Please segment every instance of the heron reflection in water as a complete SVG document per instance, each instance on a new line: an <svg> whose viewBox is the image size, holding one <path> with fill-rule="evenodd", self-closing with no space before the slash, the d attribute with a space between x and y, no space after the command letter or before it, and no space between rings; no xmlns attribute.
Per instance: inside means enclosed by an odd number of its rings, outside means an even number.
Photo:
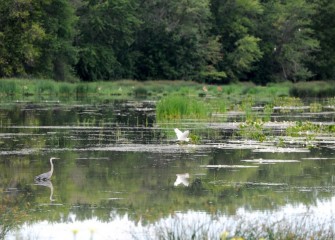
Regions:
<svg viewBox="0 0 335 240"><path fill-rule="evenodd" d="M35 177L35 181L46 181L51 179L54 169L53 160L58 159L60 158L51 157L50 160L51 170L45 173L43 173Z"/></svg>
<svg viewBox="0 0 335 240"><path fill-rule="evenodd" d="M186 173L182 174L176 174L177 177L174 183L174 186L177 186L181 184L185 186L189 186L189 173Z"/></svg>
<svg viewBox="0 0 335 240"><path fill-rule="evenodd" d="M35 185L43 186L46 187L50 188L50 196L49 198L51 202L54 201L56 200L54 199L53 198L53 194L54 190L52 182L49 180L45 180L41 181L35 180Z"/></svg>

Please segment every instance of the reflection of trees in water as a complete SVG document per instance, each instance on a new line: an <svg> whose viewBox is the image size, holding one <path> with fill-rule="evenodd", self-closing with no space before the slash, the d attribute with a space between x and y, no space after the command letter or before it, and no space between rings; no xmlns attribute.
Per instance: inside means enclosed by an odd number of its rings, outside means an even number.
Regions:
<svg viewBox="0 0 335 240"><path fill-rule="evenodd" d="M22 129L22 135L16 134L12 139L8 138L1 145L3 149L16 149L27 148L48 149L48 146L67 147L63 154L64 163L56 167L58 171L54 183L61 206L40 205L39 202L47 200L45 190L42 199L33 194L26 196L22 203L18 200L13 202L2 200L0 211L1 230L4 234L24 220L28 222L35 222L47 219L52 222L68 222L71 214L75 214L77 220L86 220L94 218L106 222L121 216L127 216L135 222L151 223L176 212L197 211L212 213L235 214L237 209L244 207L251 210L270 210L278 208L288 203L304 203L308 205L314 204L318 198L329 198L334 191L331 175L335 172L335 165L330 161L319 161L305 160L298 164L289 163L269 165L262 165L258 168L246 169L206 169L199 166L209 164L241 164L242 159L299 159L312 156L330 156L334 151L323 149L318 153L313 150L309 153L254 153L250 150L239 149L231 150L209 147L207 151L187 146L180 146L172 152L160 152L142 151L122 152L117 149L113 150L84 151L76 152L76 148L83 149L87 146L98 146L117 142L115 130L120 131L120 138L131 142L165 146L175 144L164 141L175 138L172 126L149 128L155 119L144 112L137 119L135 105L132 113L127 112L128 105L120 103L122 110L117 112L117 107L96 106L68 107L64 111L51 108L42 111L17 109L11 114L12 124L31 124L47 126L66 126L70 123L84 127L78 129L38 128ZM23 178L31 177L28 170L32 163L41 168L45 163L35 163L29 159L34 159L28 151L28 157L7 157L12 166L0 167L1 185L10 178L10 174L4 172L8 169L15 175L19 169L22 185L17 188L21 190L25 188ZM214 129L201 128L190 131L200 137L204 145L214 139L221 142L232 136L232 131ZM189 186L174 188L175 175L183 172L190 172ZM44 186L50 188L50 200L53 200L53 187ZM25 217L28 210L30 217ZM115 113L121 113L116 118ZM18 164L13 167L13 161ZM137 126L135 128L124 126ZM23 165L24 160L28 161Z"/></svg>
<svg viewBox="0 0 335 240"><path fill-rule="evenodd" d="M102 221L110 221L119 216L127 216L135 222L151 223L176 211L187 211L191 209L195 211L203 211L213 213L234 214L239 207L244 206L250 209L275 209L286 204L287 202L313 204L319 196L326 198L331 196L331 188L313 188L325 184L329 184L329 175L321 173L321 166L326 165L327 161L307 161L304 165L291 163L272 165L263 165L258 168L233 170L225 169L206 169L198 167L214 161L217 165L226 160L232 164L241 163L242 159L254 158L251 151L237 151L216 150L211 154L207 153L202 156L195 157L193 153L181 152L174 153L172 160L169 153L155 153L121 152L113 153L91 152L85 156L89 158L76 159L77 155L64 156L64 165L59 165L55 182L59 197L58 202L67 204L57 208L43 205L43 211L31 211L32 218L26 221L48 220L58 222L68 221L69 214L73 213L77 215L77 220L86 220L95 217ZM190 172L189 187L174 188L175 176L181 169ZM268 153L262 154L262 158L283 158L285 154L273 154ZM32 195L30 208L40 209L37 197ZM298 177L302 170L312 176L320 176L314 179ZM256 184L258 183L285 183L276 186ZM293 159L306 155L293 153L289 156ZM300 186L304 188L304 194L296 188ZM74 199L80 199L79 203ZM291 181L293 186L289 185Z"/></svg>

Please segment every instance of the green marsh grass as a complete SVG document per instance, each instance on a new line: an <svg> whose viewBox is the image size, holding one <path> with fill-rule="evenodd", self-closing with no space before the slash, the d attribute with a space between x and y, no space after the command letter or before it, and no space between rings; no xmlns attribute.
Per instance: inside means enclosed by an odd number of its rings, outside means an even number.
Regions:
<svg viewBox="0 0 335 240"><path fill-rule="evenodd" d="M157 104L156 108L156 112L157 120L163 120L184 119L188 118L197 119L203 119L207 118L209 113L206 107L205 103L195 98L191 98L186 96L168 96L161 99Z"/></svg>
<svg viewBox="0 0 335 240"><path fill-rule="evenodd" d="M0 94L3 95L13 95L17 92L18 88L17 90L18 87L16 83L11 81L0 81Z"/></svg>
<svg viewBox="0 0 335 240"><path fill-rule="evenodd" d="M74 96L83 94L87 95L110 96L137 96L139 92L143 93L145 89L147 95L160 97L170 95L198 96L203 95L207 97L224 97L237 100L240 97L247 93L250 95L257 94L257 97L271 97L279 95L272 92L280 92L281 95L288 95L288 88L286 85L274 84L268 87L257 86L251 83L240 83L228 85L207 85L201 84L191 81L168 81L164 80L146 81L143 82L131 80L106 81L88 82L58 82L46 79L26 79L12 78L10 79L0 79L0 96L15 95L19 96L32 95L54 95L52 96L65 95ZM208 91L203 90L205 85Z"/></svg>

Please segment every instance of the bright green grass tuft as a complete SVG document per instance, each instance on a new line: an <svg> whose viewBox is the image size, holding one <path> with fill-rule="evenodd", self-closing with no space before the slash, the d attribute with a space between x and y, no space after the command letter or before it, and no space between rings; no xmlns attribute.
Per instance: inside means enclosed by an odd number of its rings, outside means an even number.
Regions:
<svg viewBox="0 0 335 240"><path fill-rule="evenodd" d="M207 117L209 113L206 107L205 103L195 98L191 98L186 96L168 96L161 99L158 103L156 107L157 120L161 120L184 119L188 118L199 119L203 119Z"/></svg>

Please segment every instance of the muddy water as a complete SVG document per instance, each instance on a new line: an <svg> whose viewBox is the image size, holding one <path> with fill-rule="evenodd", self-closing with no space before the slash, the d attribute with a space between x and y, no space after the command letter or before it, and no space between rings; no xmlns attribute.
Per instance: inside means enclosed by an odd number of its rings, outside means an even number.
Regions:
<svg viewBox="0 0 335 240"><path fill-rule="evenodd" d="M155 123L155 101L125 101L117 100L102 103L65 103L57 101L47 102L4 102L0 108L0 158L1 234L7 239L149 239L176 237L187 239L194 235L196 239L206 238L218 239L222 233L232 234L236 232L245 237L252 236L261 237L272 232L292 231L304 237L313 236L320 233L327 237L333 236L335 229L334 223L335 201L335 136L331 134L311 138L286 136L283 131L295 121L305 119L327 125L334 124L334 108L329 108L318 114L310 114L307 109L282 113L274 110L271 122L265 123L264 128L273 134L261 142L238 134L241 116L236 113L224 113L221 120L197 123L193 120L188 120L183 123ZM174 127L189 130L200 138L196 143L180 144L175 141ZM50 181L35 182L33 177L50 169L49 157L59 157L54 162L54 172Z"/></svg>

